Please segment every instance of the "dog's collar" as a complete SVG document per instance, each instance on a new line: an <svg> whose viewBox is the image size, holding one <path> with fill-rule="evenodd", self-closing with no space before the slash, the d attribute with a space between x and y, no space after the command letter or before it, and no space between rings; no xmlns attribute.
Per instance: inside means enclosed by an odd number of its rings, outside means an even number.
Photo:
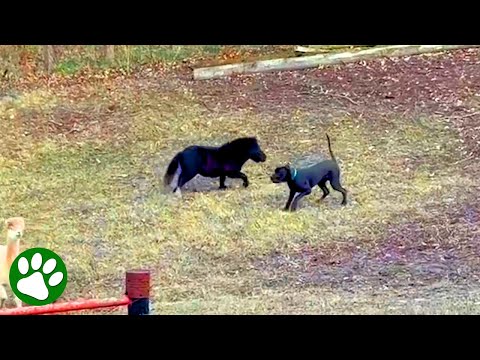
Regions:
<svg viewBox="0 0 480 360"><path fill-rule="evenodd" d="M297 175L297 171L296 169L292 169L292 174L291 179L294 180Z"/></svg>

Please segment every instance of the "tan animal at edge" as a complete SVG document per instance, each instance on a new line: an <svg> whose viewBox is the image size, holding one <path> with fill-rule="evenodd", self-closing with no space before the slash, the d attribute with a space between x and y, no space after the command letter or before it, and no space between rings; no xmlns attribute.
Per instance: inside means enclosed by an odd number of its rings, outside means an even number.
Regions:
<svg viewBox="0 0 480 360"><path fill-rule="evenodd" d="M2 308L7 298L6 285L10 286L9 281L9 273L11 265L20 252L20 239L23 235L25 224L23 217L14 217L6 220L5 222L7 229L7 238L6 245L0 245L0 308ZM14 296L15 301L17 308L22 306L21 300Z"/></svg>

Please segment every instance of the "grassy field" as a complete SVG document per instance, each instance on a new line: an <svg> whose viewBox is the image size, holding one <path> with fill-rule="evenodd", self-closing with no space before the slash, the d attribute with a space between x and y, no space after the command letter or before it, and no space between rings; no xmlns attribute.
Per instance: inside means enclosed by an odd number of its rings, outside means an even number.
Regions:
<svg viewBox="0 0 480 360"><path fill-rule="evenodd" d="M57 252L66 262L70 277L63 299L116 297L123 293L123 276L127 269L146 268L153 270L154 313L163 314L365 314L480 314L479 253L478 157L469 148L452 118L429 109L407 112L402 109L387 110L365 98L362 109L358 101L336 92L336 84L318 80L318 71L253 76L194 84L185 74L187 70L152 71L139 65L131 74L118 73L103 77L65 77L67 66L65 61L52 81L9 90L13 95L0 103L0 198L3 204L0 217L24 216L28 225L22 247L43 246ZM268 157L266 164L247 163L244 169L252 184L245 190L239 180L227 179L228 191L217 191L218 181L195 178L179 200L161 187L161 178L172 156L188 144L218 144L239 136L256 136ZM334 151L341 164L344 185L349 191L349 206L340 207L341 194L334 192L322 203L319 188L302 202L298 213L281 212L288 194L286 186L272 184L268 178L274 168L288 161L298 167L329 157L324 133L331 135ZM471 95L472 107L479 109Z"/></svg>

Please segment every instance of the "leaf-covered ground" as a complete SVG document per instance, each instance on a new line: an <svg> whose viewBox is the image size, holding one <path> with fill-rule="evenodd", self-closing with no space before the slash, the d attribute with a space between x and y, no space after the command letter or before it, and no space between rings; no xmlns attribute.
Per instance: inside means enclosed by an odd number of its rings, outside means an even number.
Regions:
<svg viewBox="0 0 480 360"><path fill-rule="evenodd" d="M146 267L154 274L153 305L156 313L392 313L480 313L479 157L480 153L480 52L474 49L443 54L396 59L386 59L314 70L242 76L220 80L193 82L188 65L172 67L145 65L128 75L118 71L82 72L75 76L56 76L18 83L6 90L0 104L0 154L1 217L25 216L28 226L23 246L46 246L58 252L66 261L70 276L64 299L119 296L123 291L123 276L126 269ZM263 164L248 163L244 168L252 184L245 190L238 181L226 180L232 188L225 192L215 191L219 183L196 177L181 200L161 189L161 178L171 157L188 144L217 144L245 134L257 136L269 159ZM318 188L304 200L298 213L290 214L280 210L287 198L287 187L270 183L269 174L277 166L288 161L299 167L328 157L324 133L329 132L350 196L348 207L340 207L340 195L333 192L322 204Z"/></svg>

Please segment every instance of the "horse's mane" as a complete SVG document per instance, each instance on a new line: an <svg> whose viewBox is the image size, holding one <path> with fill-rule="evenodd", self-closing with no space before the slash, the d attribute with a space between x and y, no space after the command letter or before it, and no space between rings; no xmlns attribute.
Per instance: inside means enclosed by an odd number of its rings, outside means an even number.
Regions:
<svg viewBox="0 0 480 360"><path fill-rule="evenodd" d="M254 137L245 137L243 138L239 138L227 143L223 145L218 149L221 151L229 151L227 152L234 151L247 151L259 145L256 138Z"/></svg>

